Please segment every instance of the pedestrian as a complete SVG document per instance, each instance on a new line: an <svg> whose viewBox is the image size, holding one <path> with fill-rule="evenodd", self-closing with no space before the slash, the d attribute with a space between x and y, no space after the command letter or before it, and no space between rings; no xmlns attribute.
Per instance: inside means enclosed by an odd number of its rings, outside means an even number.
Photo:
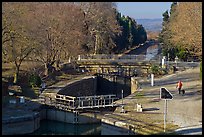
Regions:
<svg viewBox="0 0 204 137"><path fill-rule="evenodd" d="M179 83L178 81L176 88L178 89L179 94L180 94L182 86L182 83L179 79Z"/></svg>

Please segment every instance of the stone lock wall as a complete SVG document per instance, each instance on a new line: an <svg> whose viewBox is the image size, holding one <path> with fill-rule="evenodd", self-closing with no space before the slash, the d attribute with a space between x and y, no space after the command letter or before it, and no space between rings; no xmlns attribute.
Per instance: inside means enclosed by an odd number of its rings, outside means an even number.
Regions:
<svg viewBox="0 0 204 137"><path fill-rule="evenodd" d="M82 79L69 84L64 88L57 93L59 94L71 96L89 96L96 95L97 83L97 78L95 76L91 76L91 77L84 78Z"/></svg>
<svg viewBox="0 0 204 137"><path fill-rule="evenodd" d="M13 135L26 134L31 133L38 129L40 126L40 116L39 112L37 112L35 113L27 116L23 116L19 117L10 118L7 120L2 121L2 135Z"/></svg>

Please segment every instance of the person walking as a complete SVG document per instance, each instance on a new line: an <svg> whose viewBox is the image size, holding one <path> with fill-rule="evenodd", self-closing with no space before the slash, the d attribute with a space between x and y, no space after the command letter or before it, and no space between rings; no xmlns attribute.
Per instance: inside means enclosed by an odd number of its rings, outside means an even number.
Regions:
<svg viewBox="0 0 204 137"><path fill-rule="evenodd" d="M179 83L178 81L176 88L178 89L179 94L180 94L182 86L183 85L181 81L179 79Z"/></svg>

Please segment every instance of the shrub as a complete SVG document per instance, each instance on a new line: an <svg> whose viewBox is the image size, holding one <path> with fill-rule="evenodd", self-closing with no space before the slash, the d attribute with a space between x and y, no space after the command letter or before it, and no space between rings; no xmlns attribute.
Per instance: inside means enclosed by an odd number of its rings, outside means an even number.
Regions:
<svg viewBox="0 0 204 137"><path fill-rule="evenodd" d="M160 66L152 65L150 69L151 73L155 74L159 74L159 67Z"/></svg>
<svg viewBox="0 0 204 137"><path fill-rule="evenodd" d="M35 87L35 86L40 87L41 83L42 83L41 79L38 75L34 74L32 74L29 78L29 82L30 86Z"/></svg>

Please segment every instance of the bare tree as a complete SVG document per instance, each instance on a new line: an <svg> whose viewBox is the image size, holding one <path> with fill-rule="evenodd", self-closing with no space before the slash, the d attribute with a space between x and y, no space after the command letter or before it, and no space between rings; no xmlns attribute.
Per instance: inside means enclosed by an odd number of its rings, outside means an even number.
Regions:
<svg viewBox="0 0 204 137"><path fill-rule="evenodd" d="M88 27L88 33L90 37L87 39L90 39L94 42L89 44L94 50L94 54L107 52L108 51L114 47L116 46L114 40L113 40L115 36L121 32L118 24L116 19L115 4L111 2L83 2L85 3L80 3L83 10L84 10L86 22Z"/></svg>
<svg viewBox="0 0 204 137"><path fill-rule="evenodd" d="M43 63L45 67L45 75L49 75L48 74L50 70L48 69L53 67L52 66L57 62L64 59L68 59L68 57L73 56L82 52L81 45L81 43L83 43L82 37L83 37L82 31L83 23L83 14L77 6L72 3L32 3L29 8L33 10L33 12L31 12L32 22L30 25L30 31L35 39L36 42L38 46L36 48L34 54L35 54L35 58Z"/></svg>
<svg viewBox="0 0 204 137"><path fill-rule="evenodd" d="M21 64L25 59L27 57L28 57L33 50L34 49L29 37L26 32L25 25L27 23L28 23L24 15L25 15L26 12L25 7L17 3L3 3L2 16L2 45L3 59L7 60L7 62L11 62L14 63L15 66L14 83L17 83Z"/></svg>

